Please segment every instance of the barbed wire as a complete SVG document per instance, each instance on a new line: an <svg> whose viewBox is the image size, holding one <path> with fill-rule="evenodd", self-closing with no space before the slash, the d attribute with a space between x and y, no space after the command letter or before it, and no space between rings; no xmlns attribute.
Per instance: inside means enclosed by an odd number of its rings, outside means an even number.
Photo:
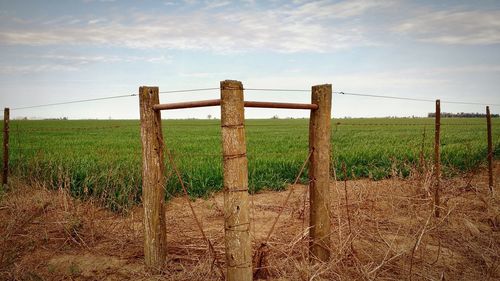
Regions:
<svg viewBox="0 0 500 281"><path fill-rule="evenodd" d="M366 97L382 98L387 99L407 100L413 101L428 102L434 102L436 101L431 99L417 98L401 97L384 95L366 94L357 93L345 92L333 92L334 94L343 95L357 96Z"/></svg>
<svg viewBox="0 0 500 281"><path fill-rule="evenodd" d="M356 96L365 97L382 98L387 99L406 100L413 101L426 102L430 102L435 103L436 101L435 99L417 98L403 97L384 95L366 94L347 92L333 92L334 94L343 95ZM473 102L457 101L444 100L440 100L441 103L456 104L472 105L493 106L500 106L500 104L490 104Z"/></svg>
<svg viewBox="0 0 500 281"><path fill-rule="evenodd" d="M11 110L19 110L53 106L88 102L131 97L138 96L138 94L125 94L123 95L119 95L86 99L51 103L27 106L24 106L11 108ZM339 91L335 91L334 94L341 95L378 98L402 100L425 102L435 102L435 99L422 98L400 97L398 96L371 94ZM247 91L262 91L285 92L310 92L310 89L295 89L273 88L243 88ZM207 88L181 89L177 90L172 90L160 91L159 94L178 93L182 93L206 91L220 90L220 87L209 87ZM500 106L500 104L490 104L475 102L458 101L448 100L441 100L441 103L455 104L491 106Z"/></svg>
<svg viewBox="0 0 500 281"><path fill-rule="evenodd" d="M424 98L418 98L402 97L386 95L370 94L359 93L339 91L334 91L333 94L342 95L356 96L367 97L379 98L390 99L405 100L425 102L431 102L435 103L436 99ZM244 88L244 90L251 91L266 91L287 92L310 92L310 89L295 89L273 88ZM457 101L443 100L439 100L443 103L456 104L480 105L487 106L485 105L494 106L500 106L500 104L490 104L473 102Z"/></svg>
<svg viewBox="0 0 500 281"><path fill-rule="evenodd" d="M132 94L128 94L111 96L94 98L69 101L52 103L43 104L27 106L15 107L9 110L18 110L35 108L53 106L70 104L81 103L96 101L123 98L134 97L139 95L134 93ZM160 91L159 94L171 93L192 92L216 90L220 88L198 88L196 89L188 89L174 90Z"/></svg>
<svg viewBox="0 0 500 281"><path fill-rule="evenodd" d="M53 106L71 104L88 102L105 100L122 98L129 97L137 96L137 94L128 94L126 95L120 95L104 97L88 99L77 100L62 102L44 104L28 106L13 108L9 110L16 110L27 109L43 107Z"/></svg>

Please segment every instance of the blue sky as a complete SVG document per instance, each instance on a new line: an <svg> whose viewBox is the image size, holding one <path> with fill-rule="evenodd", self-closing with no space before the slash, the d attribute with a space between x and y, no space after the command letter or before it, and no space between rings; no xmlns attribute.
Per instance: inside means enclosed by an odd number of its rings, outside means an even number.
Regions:
<svg viewBox="0 0 500 281"><path fill-rule="evenodd" d="M282 88L307 89L316 84L331 83L336 91L500 104L500 1L398 1L394 0L310 1L234 1L214 0L156 1L84 0L8 1L0 0L0 106L17 107L79 99L136 93L140 85L157 85L161 91L192 88L218 87L219 81L227 79L241 80L246 88ZM12 111L13 117L138 118L138 97L124 99ZM423 116L434 109L433 103L388 100L334 95L333 115L337 117L384 116ZM247 100L268 100L292 102L309 102L309 93L252 92L244 93ZM282 117L308 117L307 112L283 110L247 109L247 118L267 118L274 115ZM219 108L205 108L162 113L165 118L205 118L208 114L220 116ZM162 103L217 98L218 91L165 95L160 96ZM443 104L442 110L448 112L484 112L484 106ZM500 108L494 105L491 111L498 113Z"/></svg>

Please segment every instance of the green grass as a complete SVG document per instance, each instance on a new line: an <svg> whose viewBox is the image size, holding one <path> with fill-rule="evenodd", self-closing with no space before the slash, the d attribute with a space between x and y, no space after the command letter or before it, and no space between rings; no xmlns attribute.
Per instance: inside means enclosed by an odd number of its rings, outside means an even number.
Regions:
<svg viewBox="0 0 500 281"><path fill-rule="evenodd" d="M141 199L141 151L139 121L86 120L82 121L11 121L10 159L12 174L29 180L42 181L53 187L68 187L73 196L98 198L111 209L122 210ZM407 177L412 167L418 165L424 127L426 131L424 151L427 160L432 159L434 131L433 119L380 119L345 119L333 120L332 126L333 162L336 174L341 178L340 163L345 162L349 170L349 177L369 177L375 179L388 178L394 173ZM280 189L287 183L292 182L308 154L308 120L246 120L247 147L249 163L249 182L252 192L263 188ZM220 124L218 120L163 120L163 128L166 145L172 152L192 196L204 196L222 188ZM484 119L446 119L442 119L442 159L445 175L468 170L483 164L486 157L486 127ZM500 155L500 119L493 119L495 155ZM180 192L180 185L172 175L167 181L167 198ZM170 166L166 160L166 175L170 173Z"/></svg>

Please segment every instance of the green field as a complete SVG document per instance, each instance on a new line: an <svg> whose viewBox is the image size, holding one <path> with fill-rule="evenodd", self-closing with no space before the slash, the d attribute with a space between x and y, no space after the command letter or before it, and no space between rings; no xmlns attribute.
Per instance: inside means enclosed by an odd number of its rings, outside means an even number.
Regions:
<svg viewBox="0 0 500 281"><path fill-rule="evenodd" d="M53 187L67 187L74 196L99 198L109 208L121 210L140 200L141 188L141 151L139 122L107 120L63 121L11 121L10 158L11 170L14 175L28 180L41 181ZM424 147L425 157L429 162L432 158L434 132L433 119L422 118L388 119L334 119L332 125L333 162L336 174L341 178L340 163L345 162L349 172L349 177L367 177L375 179L387 178L393 175L408 176L412 168L417 167L422 144L424 128L426 132ZM263 188L279 189L293 180L308 154L308 120L304 119L288 120L246 120L246 126L250 189L255 192ZM192 196L204 196L222 188L220 124L218 120L164 120L163 127L166 145L172 152ZM467 170L484 164L486 157L486 123L484 119L444 119L442 121L442 158L445 176ZM493 119L495 155L500 155L500 119ZM167 181L167 197L173 196L181 190L174 176L170 176ZM166 160L166 175L170 174L170 166Z"/></svg>

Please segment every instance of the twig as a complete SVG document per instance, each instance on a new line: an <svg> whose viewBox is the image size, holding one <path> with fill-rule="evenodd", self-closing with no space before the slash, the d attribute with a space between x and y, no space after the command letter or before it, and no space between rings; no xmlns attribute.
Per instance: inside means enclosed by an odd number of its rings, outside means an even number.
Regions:
<svg viewBox="0 0 500 281"><path fill-rule="evenodd" d="M344 163L343 161L342 166L344 177L344 187L345 195L346 215L347 216L349 233L350 243L351 252L354 256L355 254L355 250L354 250L352 233L351 222L350 214L348 197L347 184L347 174L345 162Z"/></svg>
<svg viewBox="0 0 500 281"><path fill-rule="evenodd" d="M441 252L441 240L438 240L438 251L436 259L430 264L433 265L437 263L439 259Z"/></svg>
<svg viewBox="0 0 500 281"><path fill-rule="evenodd" d="M342 164L342 167L344 175L344 184L345 196L346 208L348 223L349 235L351 235L352 234L351 223L349 208L348 198L347 189L347 175L345 163L344 161Z"/></svg>
<svg viewBox="0 0 500 281"><path fill-rule="evenodd" d="M180 173L170 152L167 148L166 151L173 169L174 169L180 184L183 190L184 194L185 197L191 210L192 214L204 240L206 241L208 245L210 250L214 256L214 260L215 264L220 271L221 275L222 275L222 279L225 279L224 271L221 266L219 262L213 245L211 241L206 236L200 221L198 219L195 211L190 201L188 193L181 176Z"/></svg>
<svg viewBox="0 0 500 281"><path fill-rule="evenodd" d="M387 263L404 254L404 251L399 253L400 254L395 255L388 259L387 258L392 249L392 247L401 228L401 225L398 229L391 242L391 244L387 244L387 243L380 233L379 231L379 234L383 241L388 245L388 249L381 263L371 271L367 273L370 275L374 273L376 273L377 273L380 268L381 268ZM375 274L373 280L376 279L377 275L378 274ZM377 226L377 230L378 232L378 228ZM378 227L378 222L377 225Z"/></svg>
<svg viewBox="0 0 500 281"><path fill-rule="evenodd" d="M422 175L424 174L426 169L424 152L425 142L426 132L426 128L424 125L422 137L422 141L419 160L420 167L420 171Z"/></svg>
<svg viewBox="0 0 500 281"><path fill-rule="evenodd" d="M289 191L285 200L282 205L280 210L277 216L276 216L272 226L266 237L263 244L267 244L269 240L270 237L274 231L274 229L279 219L293 192L294 187L298 182L312 154L313 150L311 150L308 156L302 165L302 166L293 184L289 190Z"/></svg>
<svg viewBox="0 0 500 281"><path fill-rule="evenodd" d="M434 210L432 210L432 211L427 219L427 220L424 226L423 227L421 232L417 239L413 248L410 260L409 279L411 281L412 276L412 272L414 255L415 252L418 248L421 242L423 236L429 223L432 216Z"/></svg>

